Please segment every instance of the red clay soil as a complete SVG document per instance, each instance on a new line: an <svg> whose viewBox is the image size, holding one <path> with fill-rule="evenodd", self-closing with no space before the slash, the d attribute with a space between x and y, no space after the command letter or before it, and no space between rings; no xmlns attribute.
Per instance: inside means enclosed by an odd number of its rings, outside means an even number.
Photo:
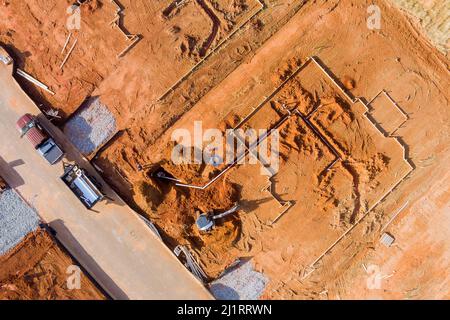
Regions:
<svg viewBox="0 0 450 320"><path fill-rule="evenodd" d="M44 111L50 107L60 110L60 116L66 117L73 113L101 82L115 67L118 62L116 56L123 48L125 42L118 32L112 32L109 23L114 18L114 9L103 8L101 1L94 0L81 8L81 29L69 31L66 27L66 23L69 16L67 10L73 0L59 1L16 1L0 0L0 42L4 44L15 60L16 65L50 87L57 94L53 96L18 77L19 81L27 91L41 106ZM78 42L62 71L59 67L76 38ZM65 52L61 52L67 37L72 32L71 40ZM109 34L106 40L104 34Z"/></svg>
<svg viewBox="0 0 450 320"><path fill-rule="evenodd" d="M258 213L259 220L252 220L245 217L256 209L249 199L241 195L241 190L247 188L251 180L241 178L231 182L229 176L241 176L250 169L245 165L237 167L234 171L205 190L183 188L148 175L160 168L183 181L197 185L203 185L218 173L218 169L208 165L174 165L170 160L165 160L142 173L135 170L128 164L122 166L131 169L125 173L133 188L127 195L138 210L151 218L162 231L169 244L173 247L180 243L189 245L194 251L210 277L214 278L236 259L245 256L257 256L260 252L260 248L280 241L271 238L270 232L265 232L264 213ZM377 192L367 193L374 185L384 183L382 172L389 171L389 156L377 151L375 142L372 137L363 131L356 135L351 135L354 127L364 128L364 121L339 100L326 97L319 103L332 110L320 124L326 128L335 123L342 123L350 129L346 134L348 143L342 147L342 154L353 153L354 157L337 166L337 171L323 172L327 164L333 161L333 155L306 125L299 120L290 120L280 131L281 138L280 155L282 160L280 172L275 178L275 192L280 194L279 198L285 200L307 198L331 215L333 211L339 210L339 231L352 224L367 208ZM318 103L312 99L312 94L303 89L295 78L269 103L255 117L251 118L249 126L253 128L269 128L282 118L278 113L280 103L294 100L298 102L297 109L307 114ZM213 232L207 234L199 232L195 226L197 211L206 212L210 210L223 211L230 207L240 199L243 211L224 221L220 221ZM309 190L298 189L297 184L301 184L288 172L298 172L299 165L302 171L301 175L311 176ZM162 153L168 159L173 146L170 142ZM318 165L309 167L304 161L313 158ZM264 187L255 181L252 190L257 194L255 189ZM236 123L216 124L220 127L232 126ZM298 191L291 191L286 196L286 190L293 187ZM286 230L280 231L287 233L291 226L286 224ZM346 186L350 186L349 194L345 194ZM235 120L236 115L231 115L227 117ZM358 152L360 145L367 147ZM342 199L350 196L351 200L346 201ZM96 162L104 167L100 159ZM278 276L269 273L273 279Z"/></svg>
<svg viewBox="0 0 450 320"><path fill-rule="evenodd" d="M107 298L84 273L82 273L81 284L81 289L69 290L66 285L66 280L68 276L66 272L68 267L72 265L77 265L75 261L53 240L49 234L42 230L39 230L30 234L18 245L4 256L0 257L0 300L103 300Z"/></svg>
<svg viewBox="0 0 450 320"><path fill-rule="evenodd" d="M114 56L127 44L119 41L121 35L108 29L107 2L95 8L84 7L84 26L78 47L63 71L59 71L60 51L67 34L63 28L66 3L24 0L19 2L0 0L0 39L17 52L25 68L59 93L53 97L43 94L53 106L71 115L87 94L99 95L114 113L121 131L94 159L105 178L134 208L153 220L171 248L180 243L190 246L208 275L213 279L238 257L252 257L258 269L271 279L264 298L336 298L368 295L361 263L371 260L385 267L385 275L396 268L399 276L390 280L400 288L390 287L392 292L376 291L376 297L443 297L449 292L432 290L436 285L433 276L424 276L431 265L419 263L414 254L427 259L427 246L433 249L435 263L430 271L445 284L450 283L447 230L439 225L448 220L448 186L439 182L448 170L449 152L448 133L449 127L448 60L426 41L413 23L388 1L376 1L382 11L382 29L373 31L367 27L367 7L374 2L368 0L328 1L265 1L266 8L176 88L159 101L159 97L199 61L206 45L210 51L256 8L256 2L248 0L192 1L164 16L166 3L122 0L126 13L123 23L132 32L144 37L120 62ZM323 104L310 120L344 158L328 171L323 170L335 159L329 149L303 121L290 119L280 131L282 160L279 173L272 179L275 197L283 201L293 201L294 205L276 225L270 224L280 211L279 204L265 189L269 181L259 174L258 166L236 167L205 191L184 189L150 176L154 170L162 168L177 178L194 183L208 181L218 170L207 165L175 165L170 161L171 133L178 128L192 130L194 121L202 120L206 129L232 127L293 73L292 72L310 56L318 56L349 92L368 101L382 89L386 89L411 118L396 132L407 146L407 154L417 166L412 175L316 265L312 276L304 281L303 275L313 261L348 228L354 226L365 213L408 169L403 158L403 152L391 137L385 137L370 125L360 105L348 102L317 69L305 70L265 106L266 114L257 114L248 124L257 129L272 127L283 114L282 105L300 101L298 110L304 114ZM212 234L199 234L195 227L196 211L227 210L238 199L242 206L238 213L219 223ZM378 244L381 229L395 210L408 200L411 207L393 229L403 241L400 249L381 250ZM393 106L388 104L380 111L383 119L393 118ZM421 280L427 285L415 291L416 282ZM428 199L440 199L439 205L429 204ZM420 234L424 244L414 239L414 233ZM220 27L216 34L217 21L212 13L220 20ZM415 270L409 276L404 266ZM202 10L201 3L207 4L210 10ZM146 169L137 171L138 163ZM431 215L434 209L442 216Z"/></svg>
<svg viewBox="0 0 450 320"><path fill-rule="evenodd" d="M191 129L195 120L201 120L210 128L221 128L226 119L234 119L233 110L241 119L296 68L306 56L317 54L353 95L369 99L384 88L394 93L394 97L406 111L416 114L399 133L411 148L414 161L419 163L434 153L433 164L418 170L406 184L363 221L348 240L348 247L338 246L331 254L326 256L311 280L299 283L303 275L295 273L305 268L364 213L408 169L402 159L402 150L392 146L393 139L378 139L371 126L356 113L358 106L351 106L341 98L337 100L326 90L330 86L313 71L301 75L300 79L304 89L314 95L315 90L326 105L312 120L348 159L327 174L321 176L321 171L332 159L324 153L326 148L307 134L286 134L286 138L294 141L284 148L298 158L297 173L293 170L279 171L278 192L286 200L297 200L297 204L273 231L264 233L267 221L274 217L270 203L256 197L264 183L259 184L252 175L238 169L226 176L219 186L229 183L255 185L250 191L239 185L241 200L247 202L253 196L260 209L247 204L239 214L241 233L234 242L219 239L202 248L193 236L193 229L187 224L183 238L170 231L175 228L164 219L157 219L168 211L169 204L155 207L151 213L158 226L178 242L191 243L207 273L213 277L236 257L251 255L272 281L265 298L307 298L336 297L344 290L351 290L351 275L345 272L352 266L360 268L361 259L378 243L379 231L389 217L407 198L422 197L428 189L410 181L426 181L432 167L441 172L444 168L447 145L430 127L432 122L441 123L440 133L448 129L444 122L448 97L440 83L448 77L443 58L423 40L411 24L395 9L384 3L380 3L384 13L384 29L379 33L367 30L363 13L366 4L363 0L349 3L311 4L290 21L280 34L275 36L247 63L242 65L195 105L193 109L177 117L166 134L160 135L161 130L165 130L165 122L151 122L152 114L158 114L157 107L143 117L134 118L135 124L101 154L97 162L109 177L109 181L130 201L141 196L135 186L139 174L136 170L137 163L162 166L168 159L166 150L172 130L179 128ZM165 102L164 113L179 109L179 99ZM176 206L184 191L175 189L169 203ZM310 146L316 164L309 164L306 155L302 155ZM427 111L420 106L429 104L429 96L433 97L435 109ZM117 176L116 169L132 184L126 184ZM150 213L142 201L135 201L144 212ZM232 236L239 229L234 226L226 232ZM432 291L424 290L421 296L434 296ZM440 259L448 260L444 252L439 250ZM409 277L408 286L413 286L415 277ZM176 177L187 170L172 171ZM431 95L423 94L424 88L429 88ZM195 212L191 208L186 215L192 216ZM284 189L293 190L284 196ZM189 95L187 91L180 90L180 94ZM387 105L384 110L391 110L392 106ZM295 148L302 151L296 156ZM304 178L296 182L295 176ZM344 276L346 283L339 283ZM393 256L401 254L389 251ZM416 50L418 42L422 49ZM339 268L335 262L339 258Z"/></svg>

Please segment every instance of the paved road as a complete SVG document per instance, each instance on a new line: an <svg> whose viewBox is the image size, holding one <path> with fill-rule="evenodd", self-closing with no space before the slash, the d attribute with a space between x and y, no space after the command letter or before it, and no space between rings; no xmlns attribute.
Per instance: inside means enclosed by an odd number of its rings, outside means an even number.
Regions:
<svg viewBox="0 0 450 320"><path fill-rule="evenodd" d="M12 77L12 67L0 63L0 168L5 176L5 180L23 196L57 232L57 237L83 266L114 299L212 299L211 295L193 275L187 271L172 253L126 204L109 188L105 187L106 194L114 200L97 204L95 208L99 213L89 212L60 180L63 170L61 163L50 166L32 147L26 139L21 139L15 125L16 120L25 113L39 114L39 110L22 90ZM63 146L68 160L75 160L94 175L101 183L105 184L88 162L73 148L61 132L44 119L44 126L55 135L57 141Z"/></svg>

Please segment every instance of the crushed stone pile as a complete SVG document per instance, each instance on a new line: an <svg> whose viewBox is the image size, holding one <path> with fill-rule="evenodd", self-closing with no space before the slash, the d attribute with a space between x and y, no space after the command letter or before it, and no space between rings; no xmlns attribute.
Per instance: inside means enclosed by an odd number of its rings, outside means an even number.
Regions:
<svg viewBox="0 0 450 320"><path fill-rule="evenodd" d="M15 191L11 189L6 189L0 196L0 255L4 254L21 242L22 239L29 233L37 229L39 222L39 218L35 210L26 204Z"/></svg>
<svg viewBox="0 0 450 320"><path fill-rule="evenodd" d="M225 273L222 277L212 282L210 286L210 290L215 297L220 300L255 300L259 299L268 283L268 280L265 275L254 270L251 261L246 261L240 263L230 271Z"/></svg>
<svg viewBox="0 0 450 320"><path fill-rule="evenodd" d="M79 151L85 155L89 155L105 144L115 133L117 129L116 121L113 115L105 105L101 103L99 97L91 97L81 106L79 111L74 114L68 121L64 127L64 132L72 143L77 147Z"/></svg>

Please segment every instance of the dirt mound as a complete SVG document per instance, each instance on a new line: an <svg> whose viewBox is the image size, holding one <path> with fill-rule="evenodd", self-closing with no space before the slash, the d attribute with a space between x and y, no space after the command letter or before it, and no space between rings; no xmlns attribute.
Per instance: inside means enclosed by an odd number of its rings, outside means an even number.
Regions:
<svg viewBox="0 0 450 320"><path fill-rule="evenodd" d="M86 10L90 12L93 12L101 8L102 8L103 4L100 0L91 0L86 3L86 6L82 6L81 8L82 10Z"/></svg>
<svg viewBox="0 0 450 320"><path fill-rule="evenodd" d="M233 245L239 238L241 231L239 213L218 221L212 234L200 234L195 225L198 212L205 213L211 211L222 212L232 207L240 197L239 185L231 183L225 179L221 179L205 190L177 187L174 182L158 178L155 173L161 171L165 174L190 183L201 185L207 182L215 174L213 166L209 165L184 164L176 165L170 161L170 155L172 143L162 153L167 156L166 160L159 163L144 165L142 171L137 170L136 166L141 160L136 158L136 153L126 147L120 150L116 159L121 159L123 164L121 168L126 176L127 187L117 181L111 181L120 188L122 194L132 205L136 210L150 218L157 226L169 247L174 248L177 244L189 245L199 257L202 264L212 266L207 268L207 273L213 277L218 275L226 265L232 262L232 256L228 254ZM105 168L106 158L100 157L95 161ZM118 171L113 170L114 166L109 166L116 176ZM104 171L105 177L109 176Z"/></svg>
<svg viewBox="0 0 450 320"><path fill-rule="evenodd" d="M290 59L285 62L273 73L272 77L272 81L275 85L279 85L284 81L291 76L294 71L300 66L301 66L304 61L298 58L292 58L294 59Z"/></svg>
<svg viewBox="0 0 450 320"><path fill-rule="evenodd" d="M206 190L201 190L176 187L172 182L168 182L154 178L138 182L133 190L135 202L139 209L155 222L172 248L179 244L187 245L193 249L204 265L214 265L213 269L208 268L208 274L213 277L222 271L225 266L232 262L228 256L228 251L239 238L241 232L239 214L219 220L212 233L200 233L194 224L200 212L205 213L210 211L221 212L230 208L239 198L239 191L238 186L224 180L219 181Z"/></svg>
<svg viewBox="0 0 450 320"><path fill-rule="evenodd" d="M294 118L285 125L280 132L280 155L283 160L287 160L292 152L296 152L305 154L317 160L323 157L323 153L320 147L315 143L314 138L308 131L307 127L303 124L301 120L297 118Z"/></svg>
<svg viewBox="0 0 450 320"><path fill-rule="evenodd" d="M64 250L58 246L44 230L39 230L30 234L17 246L5 256L0 257L0 300L15 300L19 299L46 300L79 299L77 300L94 299L106 299L105 295L83 274L81 278L81 289L77 290L69 290L66 285L68 267L77 264L67 254Z"/></svg>
<svg viewBox="0 0 450 320"><path fill-rule="evenodd" d="M356 84L355 80L349 76L344 76L342 80L342 82L344 86L347 90L351 90L355 88Z"/></svg>

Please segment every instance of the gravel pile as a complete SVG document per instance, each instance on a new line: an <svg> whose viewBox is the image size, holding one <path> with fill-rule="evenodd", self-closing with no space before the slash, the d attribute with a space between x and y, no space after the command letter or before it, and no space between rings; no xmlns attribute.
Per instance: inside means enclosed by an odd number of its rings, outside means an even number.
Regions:
<svg viewBox="0 0 450 320"><path fill-rule="evenodd" d="M210 289L215 298L219 300L257 300L262 294L269 280L261 273L254 270L251 261L246 261L233 268L233 269L211 283Z"/></svg>
<svg viewBox="0 0 450 320"><path fill-rule="evenodd" d="M6 189L0 196L0 255L2 255L20 243L23 238L29 233L37 229L39 222L39 218L36 212L25 203L13 189Z"/></svg>
<svg viewBox="0 0 450 320"><path fill-rule="evenodd" d="M108 141L116 132L117 128L115 119L113 115L106 106L101 103L99 97L91 97L81 106L79 111L71 117L64 127L64 132L72 143L77 147L79 151L85 155L89 155L95 151Z"/></svg>

